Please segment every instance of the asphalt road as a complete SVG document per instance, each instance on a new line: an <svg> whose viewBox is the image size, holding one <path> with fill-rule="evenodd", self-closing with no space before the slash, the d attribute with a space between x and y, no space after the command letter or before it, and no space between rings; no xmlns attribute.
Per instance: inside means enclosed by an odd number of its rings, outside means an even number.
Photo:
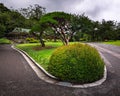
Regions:
<svg viewBox="0 0 120 96"><path fill-rule="evenodd" d="M109 45L99 44L96 43L91 45L95 46L103 55L104 55L108 62L107 67L108 72L107 73L107 79L102 85L94 87L88 88L70 88L52 84L46 82L37 77L36 73L33 70L26 61L21 54L16 51L9 46L11 45L0 45L0 96L120 96L120 47L113 46Z"/></svg>

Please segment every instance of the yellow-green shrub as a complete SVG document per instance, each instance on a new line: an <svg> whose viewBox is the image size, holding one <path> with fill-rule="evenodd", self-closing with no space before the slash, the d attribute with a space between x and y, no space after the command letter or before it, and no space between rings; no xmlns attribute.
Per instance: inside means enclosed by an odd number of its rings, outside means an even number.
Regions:
<svg viewBox="0 0 120 96"><path fill-rule="evenodd" d="M90 46L85 44L81 44L77 43L72 45L64 46L57 48L53 53L50 59L49 65L48 67L48 71L53 75L61 80L70 82L79 83L89 83L97 80L103 77L104 69L104 63L99 54L97 50L94 48Z"/></svg>
<svg viewBox="0 0 120 96"><path fill-rule="evenodd" d="M39 41L39 40L32 38L26 38L26 41L30 43L38 43Z"/></svg>

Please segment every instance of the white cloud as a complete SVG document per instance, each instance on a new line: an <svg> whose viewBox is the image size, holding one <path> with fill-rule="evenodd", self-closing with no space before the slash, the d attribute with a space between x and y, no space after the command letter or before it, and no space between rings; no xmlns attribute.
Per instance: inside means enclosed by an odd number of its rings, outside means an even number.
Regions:
<svg viewBox="0 0 120 96"><path fill-rule="evenodd" d="M112 0L114 1L110 1L107 6L108 8L106 10L102 10L100 14L98 15L100 16L95 17L99 20L103 19L108 20L114 20L117 21L115 20L120 21L120 17L119 19L120 15L119 12L120 14L120 9L119 11L120 7L120 1L118 0Z"/></svg>

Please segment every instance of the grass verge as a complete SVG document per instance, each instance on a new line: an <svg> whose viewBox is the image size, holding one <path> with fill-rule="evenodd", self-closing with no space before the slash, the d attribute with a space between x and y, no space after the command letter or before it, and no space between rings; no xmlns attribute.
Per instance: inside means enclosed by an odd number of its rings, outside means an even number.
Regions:
<svg viewBox="0 0 120 96"><path fill-rule="evenodd" d="M44 48L41 47L39 43L35 43L29 44L31 43L27 44L18 44L16 47L21 49L26 52L38 63L44 68L45 68L45 71L47 69L49 61L49 59L52 53L57 47L62 46L62 43L60 42L46 42L46 47Z"/></svg>
<svg viewBox="0 0 120 96"><path fill-rule="evenodd" d="M120 40L116 40L118 41L112 41L102 42L105 44L109 44L113 45L120 46Z"/></svg>
<svg viewBox="0 0 120 96"><path fill-rule="evenodd" d="M9 40L5 38L0 38L0 44L10 44L11 43L10 40Z"/></svg>

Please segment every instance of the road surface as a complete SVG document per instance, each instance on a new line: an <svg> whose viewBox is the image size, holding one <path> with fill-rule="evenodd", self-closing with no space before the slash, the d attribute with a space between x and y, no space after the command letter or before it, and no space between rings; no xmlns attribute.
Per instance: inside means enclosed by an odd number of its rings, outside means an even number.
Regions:
<svg viewBox="0 0 120 96"><path fill-rule="evenodd" d="M109 63L105 66L107 66L108 73L107 71L107 79L102 85L94 87L88 88L70 88L48 83L40 79L33 70L30 66L26 61L22 55L13 49L12 49L10 45L0 45L0 96L120 96L120 47L95 43L92 43L105 57Z"/></svg>

